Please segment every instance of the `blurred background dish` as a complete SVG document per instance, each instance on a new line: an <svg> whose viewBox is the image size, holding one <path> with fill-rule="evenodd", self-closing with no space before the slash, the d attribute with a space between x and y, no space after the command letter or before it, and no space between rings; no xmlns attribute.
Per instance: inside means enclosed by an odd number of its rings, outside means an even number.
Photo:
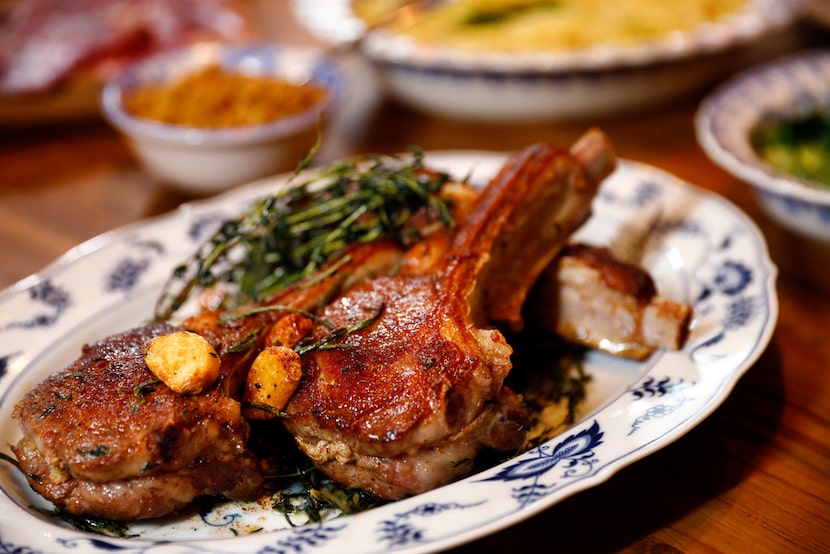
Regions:
<svg viewBox="0 0 830 554"><path fill-rule="evenodd" d="M359 5L345 0L294 0L293 7L299 18L319 38L342 46L354 44L377 68L389 93L402 103L429 114L475 121L514 122L580 118L628 112L694 92L744 64L753 55L742 47L758 44L801 14L801 0L736 0L724 14L714 8L724 4L705 0L665 3L635 1L618 2L602 10L586 10L579 3L508 0L487 3L487 10L455 14L457 21L435 23L447 29L458 28L458 21L493 27L505 22L511 26L501 44L488 48L475 32L463 40L447 32L443 43L438 33L408 32L415 27L385 25L402 18L377 16L369 22L360 19L352 7L374 8L379 0L361 0ZM416 22L428 13L411 8L406 15ZM556 37L567 35L567 40L542 44L546 34ZM536 43L516 45L517 37L534 36ZM690 19L697 23L685 29L677 22ZM411 4L385 1L386 5Z"/></svg>
<svg viewBox="0 0 830 554"><path fill-rule="evenodd" d="M126 65L151 55L207 40L228 42L248 40L252 37L251 15L247 0L71 0L0 0L0 124L18 125L94 118L99 115L99 96L104 82Z"/></svg>
<svg viewBox="0 0 830 554"><path fill-rule="evenodd" d="M318 49L270 43L239 45L200 43L184 49L148 58L125 69L106 84L101 95L103 113L109 122L125 136L136 155L150 173L172 187L192 195L205 195L272 174L293 169L311 150L323 130L325 123L343 96L345 83L337 64Z"/></svg>
<svg viewBox="0 0 830 554"><path fill-rule="evenodd" d="M703 101L697 114L695 124L699 142L710 158L723 168L751 186L761 206L771 219L783 227L808 238L830 243L830 183L821 183L817 172L810 177L796 176L796 169L781 169L763 156L760 144L762 131L784 126L784 135L778 135L773 139L778 142L779 157L791 158L799 155L795 149L806 150L798 144L807 139L816 143L806 148L807 165L827 164L830 157L830 127L830 50L811 50L780 58L744 71L722 85ZM798 135L807 131L811 136Z"/></svg>
<svg viewBox="0 0 830 554"><path fill-rule="evenodd" d="M816 22L825 27L830 28L830 0L806 0L805 5L805 13Z"/></svg>

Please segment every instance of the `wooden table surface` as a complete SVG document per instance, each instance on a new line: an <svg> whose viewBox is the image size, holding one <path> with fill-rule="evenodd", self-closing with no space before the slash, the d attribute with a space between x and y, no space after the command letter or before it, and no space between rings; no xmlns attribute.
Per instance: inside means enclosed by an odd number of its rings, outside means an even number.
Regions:
<svg viewBox="0 0 830 554"><path fill-rule="evenodd" d="M756 221L766 237L778 268L779 322L767 350L739 382L725 402L713 414L676 442L620 471L602 485L580 493L515 526L456 549L461 553L515 552L521 546L549 552L830 552L830 253L826 247L808 243L777 228L763 217L747 187L711 163L696 143L692 120L703 90L646 112L586 121L500 127L447 121L418 114L381 97L368 78L329 132L318 163L356 152L398 152L413 144L428 150L459 149L512 150L542 139L567 146L589 125L599 125L610 137L621 157L652 164L700 187L717 192L740 207ZM139 168L120 138L104 122L93 120L42 125L0 127L0 290L39 270L73 246L107 230L171 210L187 198L169 191ZM282 2L275 2L265 32L285 42L314 43L314 39L296 24ZM786 49L829 42L825 33L808 24L800 24L783 43Z"/></svg>

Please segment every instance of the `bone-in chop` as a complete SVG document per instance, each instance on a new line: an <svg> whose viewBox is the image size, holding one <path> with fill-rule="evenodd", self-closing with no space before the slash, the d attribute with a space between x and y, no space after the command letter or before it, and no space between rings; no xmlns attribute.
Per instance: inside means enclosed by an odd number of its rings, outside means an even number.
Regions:
<svg viewBox="0 0 830 554"><path fill-rule="evenodd" d="M429 490L468 473L477 454L484 448L510 450L522 445L528 418L520 397L503 384L511 366L511 348L494 324L522 327L521 308L532 284L591 212L591 203L601 180L615 168L615 158L601 133L591 132L569 151L538 143L511 157L480 195L442 256L430 256L426 267L416 264L398 274L365 280L323 307L320 316L339 326L352 326L377 310L379 314L371 326L340 339L348 348L311 352L303 358L303 380L288 405L285 425L300 447L319 468L338 481L370 490L381 497L396 498ZM326 334L327 328L317 327L315 333Z"/></svg>
<svg viewBox="0 0 830 554"><path fill-rule="evenodd" d="M247 449L248 419L264 414L242 402L250 366L259 353L276 344L291 348L302 342L327 341L327 348L311 348L300 355L302 375L281 419L303 452L323 471L343 485L363 488L388 499L426 491L468 474L481 449L513 450L523 443L528 417L521 397L503 384L511 366L511 349L503 333L522 329L524 301L541 275L554 262L571 235L590 215L592 201L601 180L615 168L615 156L600 131L590 131L569 150L538 144L512 155L483 191L460 203L457 228L440 230L406 250L384 239L350 249L345 260L277 294L243 317L224 319L208 310L175 327L159 323L113 336L87 346L78 360L33 389L14 410L25 435L13 449L36 492L72 512L121 520L153 517L176 511L200 495L220 494L230 498L257 498L263 478L256 457ZM214 386L198 394L177 394L155 379L141 356L151 338L185 328L207 338L221 359L221 375ZM332 337L332 327L353 331Z"/></svg>

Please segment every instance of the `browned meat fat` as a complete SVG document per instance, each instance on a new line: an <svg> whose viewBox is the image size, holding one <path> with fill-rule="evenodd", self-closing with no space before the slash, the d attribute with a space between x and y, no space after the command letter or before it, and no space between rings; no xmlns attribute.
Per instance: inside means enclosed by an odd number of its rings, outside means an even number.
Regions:
<svg viewBox="0 0 830 554"><path fill-rule="evenodd" d="M693 313L690 304L668 300L659 295L652 277L639 267L617 260L608 249L581 244L569 245L541 277L530 312L539 325L569 340L619 356L640 360L644 359L657 349L679 350L683 347L688 337Z"/></svg>

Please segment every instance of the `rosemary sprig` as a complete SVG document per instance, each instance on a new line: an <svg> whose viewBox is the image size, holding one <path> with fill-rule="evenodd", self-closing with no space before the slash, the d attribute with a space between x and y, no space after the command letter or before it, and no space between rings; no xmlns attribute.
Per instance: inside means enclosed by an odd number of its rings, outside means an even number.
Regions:
<svg viewBox="0 0 830 554"><path fill-rule="evenodd" d="M157 320L167 320L177 311L195 289L226 283L238 287L236 301L257 301L318 270L325 264L338 258L348 246L388 236L405 244L411 237L406 225L412 215L423 210L449 227L453 224L448 201L439 196L440 189L451 177L446 173L426 170L421 150L413 149L410 156L368 155L342 160L318 171L309 179L295 186L290 185L275 194L261 199L253 204L249 211L238 218L224 222L214 235L202 245L192 257L174 270L157 303L155 314Z"/></svg>
<svg viewBox="0 0 830 554"><path fill-rule="evenodd" d="M387 502L362 489L343 487L336 484L321 474L313 465L301 470L298 468L296 485L276 492L272 496L272 506L274 510L283 514L290 525L295 526L292 516L298 515L303 516L312 522L319 522L330 515L346 515L359 513L384 504Z"/></svg>
<svg viewBox="0 0 830 554"><path fill-rule="evenodd" d="M48 517L53 517L64 521L76 529L82 531L90 533L109 537L128 538L134 538L136 535L129 534L127 524L102 518L89 517L72 514L60 507L52 509L32 505L31 509Z"/></svg>
<svg viewBox="0 0 830 554"><path fill-rule="evenodd" d="M227 322L243 318L261 313L277 311L282 312L298 314L313 320L325 326L333 329L335 325L329 321L309 311L289 306L281 305L266 305L252 308L248 308L243 311L231 313L222 318L221 322Z"/></svg>
<svg viewBox="0 0 830 554"><path fill-rule="evenodd" d="M266 488L271 496L271 505L274 510L283 514L287 522L293 526L299 522L312 521L320 521L332 516L358 513L387 502L365 491L342 486L335 483L314 466L306 456L300 452L294 441L280 425L274 423L274 421L252 422L251 447L260 459L266 479Z"/></svg>
<svg viewBox="0 0 830 554"><path fill-rule="evenodd" d="M335 327L327 334L315 342L311 343L306 343L302 342L293 349L300 355L304 354L313 350L322 350L342 348L347 348L350 346L339 343L332 343L336 339L354 333L358 332L368 327L378 319L385 308L385 304L380 304L368 318L360 321L348 327Z"/></svg>

